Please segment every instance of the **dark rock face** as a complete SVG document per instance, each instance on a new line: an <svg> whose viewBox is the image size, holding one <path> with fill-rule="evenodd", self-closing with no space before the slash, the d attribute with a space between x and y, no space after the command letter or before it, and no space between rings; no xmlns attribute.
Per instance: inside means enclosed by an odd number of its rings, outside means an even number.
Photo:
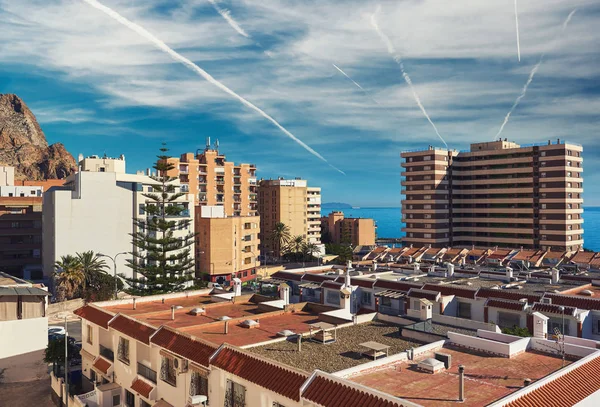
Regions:
<svg viewBox="0 0 600 407"><path fill-rule="evenodd" d="M7 165L15 167L15 178L21 180L30 180L61 179L75 172L77 167L73 156L67 152L63 144L57 143L49 146L45 136L34 115L26 105L17 95L10 94L0 95L0 165Z"/></svg>

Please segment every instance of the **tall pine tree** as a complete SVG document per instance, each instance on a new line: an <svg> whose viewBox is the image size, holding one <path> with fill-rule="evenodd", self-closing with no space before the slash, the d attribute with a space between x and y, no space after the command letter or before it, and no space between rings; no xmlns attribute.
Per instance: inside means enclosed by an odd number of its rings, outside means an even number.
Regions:
<svg viewBox="0 0 600 407"><path fill-rule="evenodd" d="M149 295L167 293L183 290L189 281L193 280L195 261L190 255L191 251L190 246L194 245L194 233L185 233L186 230L193 230L192 222L184 212L188 210L177 200L186 194L176 191L176 187L173 182L178 178L167 176L168 172L175 168L173 164L168 162L167 147L163 142L157 162L153 167L157 174L150 177L156 182L152 184L152 192L141 194L146 198L145 209L145 217L132 219L136 230L132 235L134 247L133 258L127 260L128 265L137 274L137 278L125 278L130 287L126 291L133 295Z"/></svg>

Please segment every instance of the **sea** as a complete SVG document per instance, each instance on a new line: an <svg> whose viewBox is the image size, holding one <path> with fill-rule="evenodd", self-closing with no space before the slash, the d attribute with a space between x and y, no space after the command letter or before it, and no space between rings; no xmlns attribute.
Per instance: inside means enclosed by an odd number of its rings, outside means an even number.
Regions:
<svg viewBox="0 0 600 407"><path fill-rule="evenodd" d="M342 211L346 217L373 218L377 226L377 236L380 238L399 238L405 235L401 230L404 225L400 222L401 216L401 207L361 207L359 208L323 208L321 212L322 216L326 216L331 212L337 210ZM600 207L584 207L584 226L584 248L600 252Z"/></svg>

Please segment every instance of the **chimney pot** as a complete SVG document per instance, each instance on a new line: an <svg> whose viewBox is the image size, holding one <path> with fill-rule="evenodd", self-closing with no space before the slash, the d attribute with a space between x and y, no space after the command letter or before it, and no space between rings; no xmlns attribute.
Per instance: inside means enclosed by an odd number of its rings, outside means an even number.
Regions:
<svg viewBox="0 0 600 407"><path fill-rule="evenodd" d="M135 311L136 307L136 298L133 298L133 308Z"/></svg>
<svg viewBox="0 0 600 407"><path fill-rule="evenodd" d="M532 381L531 379L527 378L525 378L524 381L524 387L526 387L530 385Z"/></svg>
<svg viewBox="0 0 600 407"><path fill-rule="evenodd" d="M171 307L171 320L175 320L175 307L173 304Z"/></svg>
<svg viewBox="0 0 600 407"><path fill-rule="evenodd" d="M224 324L224 334L227 335L228 333L228 328L229 322L227 319Z"/></svg>
<svg viewBox="0 0 600 407"><path fill-rule="evenodd" d="M459 376L459 401L462 402L464 401L464 366L459 364L458 368Z"/></svg>

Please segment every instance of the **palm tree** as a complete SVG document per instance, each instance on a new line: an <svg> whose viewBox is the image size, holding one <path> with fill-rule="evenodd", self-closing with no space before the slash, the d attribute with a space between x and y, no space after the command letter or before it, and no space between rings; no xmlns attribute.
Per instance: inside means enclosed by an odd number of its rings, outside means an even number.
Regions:
<svg viewBox="0 0 600 407"><path fill-rule="evenodd" d="M271 237L273 241L277 254L281 259L281 254L283 250L289 242L291 237L290 232L290 228L282 222L279 222L275 224L274 228L271 233Z"/></svg>
<svg viewBox="0 0 600 407"><path fill-rule="evenodd" d="M54 276L57 280L57 288L62 288L65 292L65 297L71 299L79 285L85 287L85 282L86 280L81 263L77 257L70 255L65 256L61 256L61 259L54 264L55 270Z"/></svg>
<svg viewBox="0 0 600 407"><path fill-rule="evenodd" d="M100 273L105 274L108 267L104 259L100 258L97 254L92 251L88 251L81 253L76 253L77 258L81 264L82 270L85 276L86 285L90 285L96 274Z"/></svg>
<svg viewBox="0 0 600 407"><path fill-rule="evenodd" d="M315 243L310 242L306 242L303 246L302 250L304 258L306 258L306 256L310 257L314 257L314 253L319 253L320 251L318 247Z"/></svg>
<svg viewBox="0 0 600 407"><path fill-rule="evenodd" d="M302 248L305 243L304 238L302 235L298 235L293 237L289 243L288 248L289 246L289 252L293 253L295 255L296 259L297 260L299 256L302 252Z"/></svg>

